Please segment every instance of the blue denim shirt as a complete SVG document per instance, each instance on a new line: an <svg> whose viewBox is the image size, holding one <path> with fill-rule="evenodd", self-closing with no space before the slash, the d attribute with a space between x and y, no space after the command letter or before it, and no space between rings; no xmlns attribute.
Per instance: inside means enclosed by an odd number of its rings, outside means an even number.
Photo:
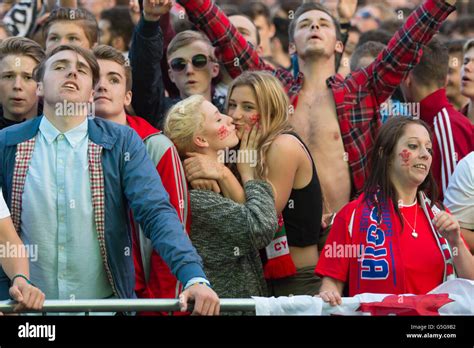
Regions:
<svg viewBox="0 0 474 348"><path fill-rule="evenodd" d="M181 283L185 284L194 277L205 277L202 265L202 261L183 229L175 210L169 202L168 194L163 187L159 176L147 154L146 149L142 141L133 129L98 118L90 118L88 122L89 140L103 148L101 160L104 175L105 193L105 233L106 255L118 296L122 298L136 298L134 291L135 277L131 249L132 247L128 214L129 207L133 210L134 217L141 225L146 236L151 239L153 247L160 254ZM7 205L11 207L13 173L15 161L16 145L37 136L42 116L18 125L12 126L0 131L0 182ZM0 295L8 294L6 275L4 274Z"/></svg>

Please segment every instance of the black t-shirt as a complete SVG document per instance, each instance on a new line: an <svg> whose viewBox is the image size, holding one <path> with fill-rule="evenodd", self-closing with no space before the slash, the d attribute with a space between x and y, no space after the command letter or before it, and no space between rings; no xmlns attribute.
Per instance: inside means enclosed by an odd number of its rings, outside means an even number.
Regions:
<svg viewBox="0 0 474 348"><path fill-rule="evenodd" d="M19 121L13 121L5 118L2 116L4 115L0 116L0 130L13 125L18 124L22 122L24 121L17 122Z"/></svg>
<svg viewBox="0 0 474 348"><path fill-rule="evenodd" d="M3 108L1 104L0 106L0 130L1 130L7 127L18 124L25 121L27 120L25 119L21 121L14 121L4 118ZM43 110L43 104L41 99L38 103L38 115L41 115Z"/></svg>

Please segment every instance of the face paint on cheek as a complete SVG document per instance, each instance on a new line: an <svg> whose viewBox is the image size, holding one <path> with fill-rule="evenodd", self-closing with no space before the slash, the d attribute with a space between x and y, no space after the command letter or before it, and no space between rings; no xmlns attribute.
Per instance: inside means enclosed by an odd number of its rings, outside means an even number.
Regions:
<svg viewBox="0 0 474 348"><path fill-rule="evenodd" d="M409 166L408 162L409 162L411 155L411 153L406 149L404 149L399 155L402 161L402 166Z"/></svg>
<svg viewBox="0 0 474 348"><path fill-rule="evenodd" d="M260 115L258 114L252 114L249 118L250 124L253 125L257 123L260 119Z"/></svg>
<svg viewBox="0 0 474 348"><path fill-rule="evenodd" d="M218 130L218 136L219 140L223 140L224 139L230 135L230 131L224 126L221 126Z"/></svg>

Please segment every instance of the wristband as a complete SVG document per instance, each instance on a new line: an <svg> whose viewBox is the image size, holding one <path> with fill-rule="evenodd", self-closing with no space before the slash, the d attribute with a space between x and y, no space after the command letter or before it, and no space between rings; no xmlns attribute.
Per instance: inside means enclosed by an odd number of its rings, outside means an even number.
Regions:
<svg viewBox="0 0 474 348"><path fill-rule="evenodd" d="M14 280L17 278L21 278L25 279L27 283L35 287L36 287L25 275L21 274L16 274L11 280L11 286L13 286Z"/></svg>
<svg viewBox="0 0 474 348"><path fill-rule="evenodd" d="M210 285L205 283L209 283L208 280L202 277L194 277L189 280L188 281L184 286L184 290L186 290L190 287L195 284L205 284L212 288Z"/></svg>
<svg viewBox="0 0 474 348"><path fill-rule="evenodd" d="M212 289L212 288L209 283L205 282L198 282L193 284L190 286L197 284L205 285L206 286Z"/></svg>
<svg viewBox="0 0 474 348"><path fill-rule="evenodd" d="M350 22L350 21L346 22L340 22L340 26L341 30L346 31L347 31L352 28L352 26Z"/></svg>

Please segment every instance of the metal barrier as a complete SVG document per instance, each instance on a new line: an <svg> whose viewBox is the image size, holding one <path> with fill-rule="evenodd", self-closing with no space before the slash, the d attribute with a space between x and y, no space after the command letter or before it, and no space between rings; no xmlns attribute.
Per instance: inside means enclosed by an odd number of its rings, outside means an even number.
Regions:
<svg viewBox="0 0 474 348"><path fill-rule="evenodd" d="M180 310L178 299L101 299L97 300L45 300L43 308L39 313L52 312L131 312L152 311L171 312ZM245 311L251 311L255 312L255 300L251 299L220 299L220 308L221 312ZM0 301L0 312L7 313L13 313L13 308L16 302L9 300L7 301ZM30 313L35 311L24 311Z"/></svg>

